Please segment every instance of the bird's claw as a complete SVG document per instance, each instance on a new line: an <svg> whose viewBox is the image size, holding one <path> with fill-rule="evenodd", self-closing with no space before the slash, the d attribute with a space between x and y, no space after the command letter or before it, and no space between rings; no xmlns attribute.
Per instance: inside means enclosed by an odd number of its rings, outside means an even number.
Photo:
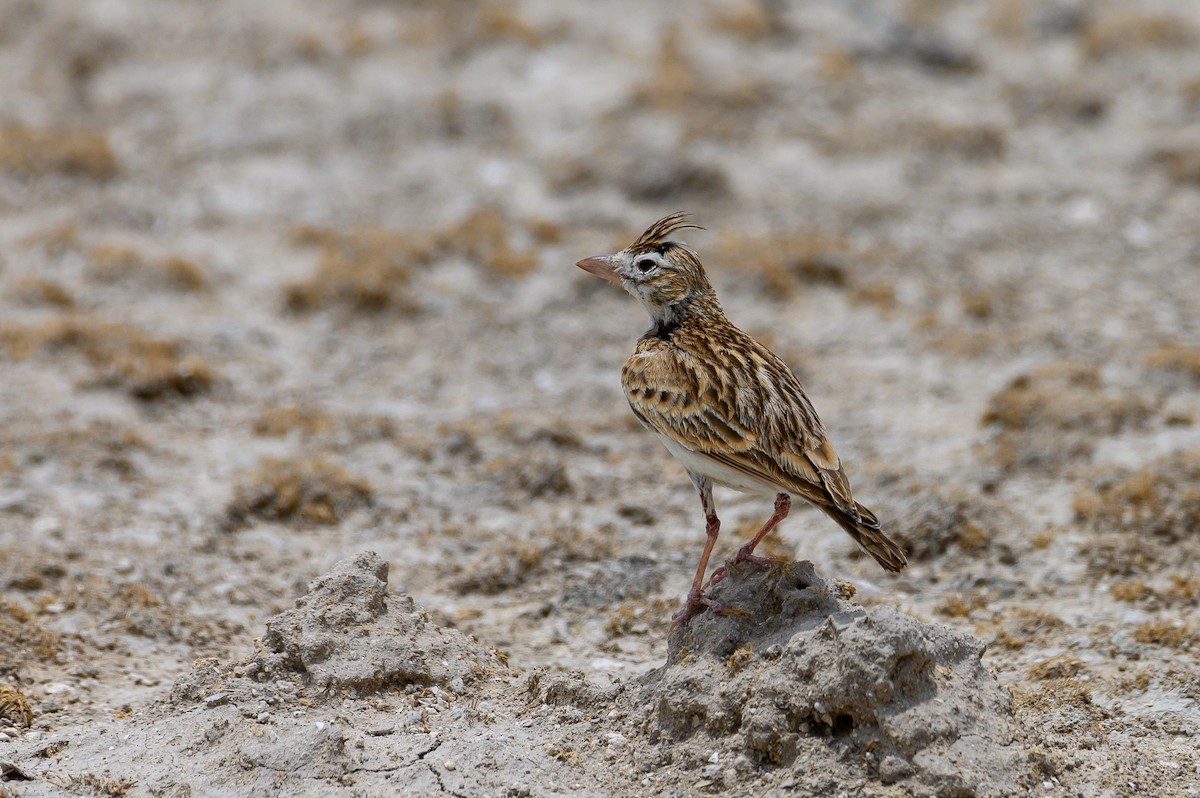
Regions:
<svg viewBox="0 0 1200 798"><path fill-rule="evenodd" d="M727 574L727 570L725 566L721 566L714 570L708 579L702 587L702 591L706 591L718 584L726 578Z"/></svg>
<svg viewBox="0 0 1200 798"><path fill-rule="evenodd" d="M724 615L745 615L749 614L746 610L730 607L706 596L700 589L689 593L685 606L672 615L673 621L672 630L678 628L687 622L692 617L703 609L707 609L717 614Z"/></svg>
<svg viewBox="0 0 1200 798"><path fill-rule="evenodd" d="M743 548L738 550L737 554L734 561L736 565L743 562L750 562L768 569L776 565L777 561L770 558L752 554L749 550Z"/></svg>

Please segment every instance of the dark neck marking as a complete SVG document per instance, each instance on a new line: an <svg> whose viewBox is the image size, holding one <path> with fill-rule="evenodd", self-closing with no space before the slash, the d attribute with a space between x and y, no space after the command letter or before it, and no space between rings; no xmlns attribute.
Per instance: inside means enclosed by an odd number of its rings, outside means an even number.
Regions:
<svg viewBox="0 0 1200 798"><path fill-rule="evenodd" d="M681 322L679 314L673 314L669 321L656 321L650 332L652 335L665 341L669 341L672 335L679 329Z"/></svg>

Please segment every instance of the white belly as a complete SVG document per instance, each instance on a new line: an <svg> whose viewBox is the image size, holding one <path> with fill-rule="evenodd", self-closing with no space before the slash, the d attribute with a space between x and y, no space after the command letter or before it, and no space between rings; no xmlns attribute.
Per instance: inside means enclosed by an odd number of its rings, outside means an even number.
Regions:
<svg viewBox="0 0 1200 798"><path fill-rule="evenodd" d="M658 436L668 450L685 468L691 472L710 479L715 484L752 494L771 495L787 491L773 484L752 477L703 455L691 451L669 438L660 434Z"/></svg>

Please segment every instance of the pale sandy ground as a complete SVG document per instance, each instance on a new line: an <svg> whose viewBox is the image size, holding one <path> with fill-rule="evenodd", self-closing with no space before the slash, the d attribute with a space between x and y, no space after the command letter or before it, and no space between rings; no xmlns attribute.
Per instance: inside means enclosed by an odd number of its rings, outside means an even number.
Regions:
<svg viewBox="0 0 1200 798"><path fill-rule="evenodd" d="M1200 794L1200 576L1200 4L1173 2L866 2L658 4L74 1L0 1L0 679L5 686L0 759L33 778L2 777L0 795L270 793L262 761L220 746L264 735L296 760L273 766L284 775L320 758L314 723L388 743L395 780L372 782L335 768L306 776L304 791L335 793L561 794L737 793L738 783L723 772L638 758L649 742L607 739L610 692L665 662L669 617L686 587L703 535L698 503L680 469L628 413L618 389L619 366L646 322L633 300L573 268L579 257L615 250L661 214L688 209L707 232L688 231L733 319L777 350L799 373L847 464L859 498L910 546L912 567L886 576L823 516L797 511L769 549L857 586L855 597L985 641L984 662L1007 688L1028 755L1006 792L1057 797ZM237 694L218 729L203 707L206 670L250 659L266 622L337 561L369 549L390 563L390 586L508 662L508 697L385 691L332 704ZM598 693L518 710L513 686L580 670ZM531 756L454 761L411 735L464 739L502 727L501 743ZM724 556L770 509L762 501L719 492ZM844 794L919 794L925 787L853 777ZM754 770L755 790L782 789L793 766ZM212 762L216 781L190 781L181 762ZM171 761L113 753L116 739ZM251 776L222 783L237 760Z"/></svg>

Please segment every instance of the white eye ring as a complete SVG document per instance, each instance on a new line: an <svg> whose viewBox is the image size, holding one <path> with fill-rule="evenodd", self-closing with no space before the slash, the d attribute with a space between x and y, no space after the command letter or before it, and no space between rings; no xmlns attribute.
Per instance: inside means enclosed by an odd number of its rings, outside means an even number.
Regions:
<svg viewBox="0 0 1200 798"><path fill-rule="evenodd" d="M649 257L642 257L635 262L635 267L641 274L646 274L653 270L658 265L656 261Z"/></svg>

